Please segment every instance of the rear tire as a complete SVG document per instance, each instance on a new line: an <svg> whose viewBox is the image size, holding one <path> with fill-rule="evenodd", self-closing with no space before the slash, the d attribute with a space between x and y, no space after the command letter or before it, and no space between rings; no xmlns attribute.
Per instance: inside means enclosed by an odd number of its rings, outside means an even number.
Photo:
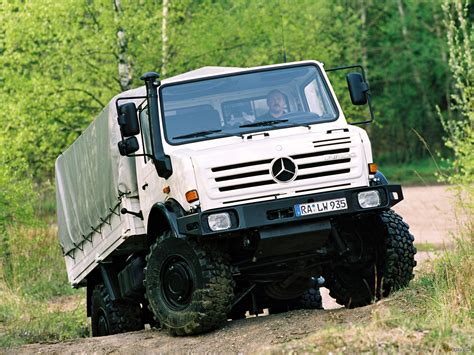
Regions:
<svg viewBox="0 0 474 355"><path fill-rule="evenodd" d="M123 301L112 301L104 285L102 284L97 284L92 292L91 307L91 320L92 336L102 336L140 330L144 329L144 324L142 318L142 312L139 304Z"/></svg>
<svg viewBox="0 0 474 355"><path fill-rule="evenodd" d="M301 296L299 301L303 309L323 309L322 298L319 288L311 288L307 291Z"/></svg>
<svg viewBox="0 0 474 355"><path fill-rule="evenodd" d="M306 291L299 297L294 299L288 300L283 300L271 299L269 307L269 314L276 314L285 312L293 310L304 309L323 309L322 300L319 288L311 288Z"/></svg>

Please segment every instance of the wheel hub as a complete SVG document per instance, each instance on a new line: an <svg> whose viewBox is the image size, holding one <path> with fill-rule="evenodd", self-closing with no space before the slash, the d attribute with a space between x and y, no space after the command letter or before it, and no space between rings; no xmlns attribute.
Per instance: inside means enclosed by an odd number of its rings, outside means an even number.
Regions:
<svg viewBox="0 0 474 355"><path fill-rule="evenodd" d="M162 286L164 295L168 304L173 308L178 310L184 308L189 304L194 286L192 279L192 274L189 266L186 261L180 258L173 258L163 267Z"/></svg>

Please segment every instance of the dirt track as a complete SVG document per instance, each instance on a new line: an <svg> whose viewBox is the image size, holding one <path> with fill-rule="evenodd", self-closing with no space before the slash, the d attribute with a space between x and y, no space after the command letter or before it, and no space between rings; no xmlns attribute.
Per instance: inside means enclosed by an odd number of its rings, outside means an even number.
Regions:
<svg viewBox="0 0 474 355"><path fill-rule="evenodd" d="M403 188L404 196L405 200L398 205L394 206L394 210L403 217L406 222L410 225L410 231L415 237L415 243L446 244L450 244L457 233L459 224L468 221L468 216L463 215L457 208L456 202L456 194L453 188L442 185L437 186L417 187L407 187Z"/></svg>
<svg viewBox="0 0 474 355"><path fill-rule="evenodd" d="M327 294L327 290L323 289L323 304L327 310L303 310L230 322L223 328L205 335L189 337L172 337L162 330L149 330L100 338L91 338L52 344L35 344L9 350L13 353L114 353L127 354L156 353L211 352L228 353L247 352L258 353L273 345L304 337L330 324L356 323L370 318L375 305L352 310L341 309ZM411 187L404 189L405 199L395 210L410 224L416 243L449 244L452 237L451 231L455 231L457 217L454 211L453 200L454 193L443 186L433 187ZM417 258L420 265L420 260L430 258L429 253L418 253Z"/></svg>

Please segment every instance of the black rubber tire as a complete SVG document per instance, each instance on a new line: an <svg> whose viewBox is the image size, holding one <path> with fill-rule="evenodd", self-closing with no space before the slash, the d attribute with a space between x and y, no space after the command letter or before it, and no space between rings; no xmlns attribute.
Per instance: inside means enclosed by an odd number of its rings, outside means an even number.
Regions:
<svg viewBox="0 0 474 355"><path fill-rule="evenodd" d="M285 312L293 310L304 309L323 309L322 299L319 288L311 288L306 291L299 297L294 299L288 300L279 300L270 298L269 305L268 309L270 314L276 314Z"/></svg>
<svg viewBox="0 0 474 355"><path fill-rule="evenodd" d="M386 259L383 277L382 292L383 296L388 296L390 292L395 291L407 286L414 276L413 270L417 263L414 258L417 251L414 245L414 236L410 234L408 224L404 222L401 216L390 210L381 214L380 217L387 233L387 248Z"/></svg>
<svg viewBox="0 0 474 355"><path fill-rule="evenodd" d="M351 268L347 266L345 267L338 266L333 269L326 271L325 277L326 281L326 287L330 290L329 295L336 300L338 304L343 305L347 308L354 308L368 305L376 301L377 297L377 290L379 289L376 263L371 263L373 264L356 269Z"/></svg>
<svg viewBox="0 0 474 355"><path fill-rule="evenodd" d="M162 327L168 329L172 335L189 335L203 333L217 328L226 322L233 298L234 283L229 265L223 256L216 252L205 251L194 243L173 237L169 232L153 245L147 259L147 265L145 273L145 282L147 297L151 308ZM188 279L175 287L174 282L178 277L172 273L179 268ZM176 297L178 293L185 295Z"/></svg>
<svg viewBox="0 0 474 355"><path fill-rule="evenodd" d="M414 238L409 232L409 226L394 212L390 210L381 213L377 217L373 229L379 233L371 242L381 241L375 250L372 263L357 265L339 265L326 268L326 286L330 291L330 296L336 299L336 302L349 308L361 307L370 304L383 297L387 297L391 292L406 286L413 277L413 269L416 264L414 257L416 250L413 244Z"/></svg>
<svg viewBox="0 0 474 355"><path fill-rule="evenodd" d="M307 291L301 296L299 301L303 309L323 309L322 298L319 288L311 288Z"/></svg>
<svg viewBox="0 0 474 355"><path fill-rule="evenodd" d="M123 301L111 301L107 290L103 284L97 284L92 292L91 301L91 320L92 336L102 336L140 330L144 329L144 324L142 318L142 311L139 304Z"/></svg>

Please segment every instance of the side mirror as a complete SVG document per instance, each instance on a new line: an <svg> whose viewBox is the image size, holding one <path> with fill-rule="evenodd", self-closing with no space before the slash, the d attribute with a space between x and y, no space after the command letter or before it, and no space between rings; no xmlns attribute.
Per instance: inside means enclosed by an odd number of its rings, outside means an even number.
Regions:
<svg viewBox="0 0 474 355"><path fill-rule="evenodd" d="M119 112L118 113L118 122L120 126L121 134L122 132L123 137L130 137L139 134L139 127L135 103L126 103L118 107Z"/></svg>
<svg viewBox="0 0 474 355"><path fill-rule="evenodd" d="M122 156L126 156L135 152L139 149L139 145L138 141L136 137L130 137L123 140L118 143L118 147L119 151Z"/></svg>
<svg viewBox="0 0 474 355"><path fill-rule="evenodd" d="M363 76L359 73L349 73L346 77L348 87L350 94L351 100L353 105L365 105L368 101L367 97L367 93L369 89L368 84L364 81Z"/></svg>

